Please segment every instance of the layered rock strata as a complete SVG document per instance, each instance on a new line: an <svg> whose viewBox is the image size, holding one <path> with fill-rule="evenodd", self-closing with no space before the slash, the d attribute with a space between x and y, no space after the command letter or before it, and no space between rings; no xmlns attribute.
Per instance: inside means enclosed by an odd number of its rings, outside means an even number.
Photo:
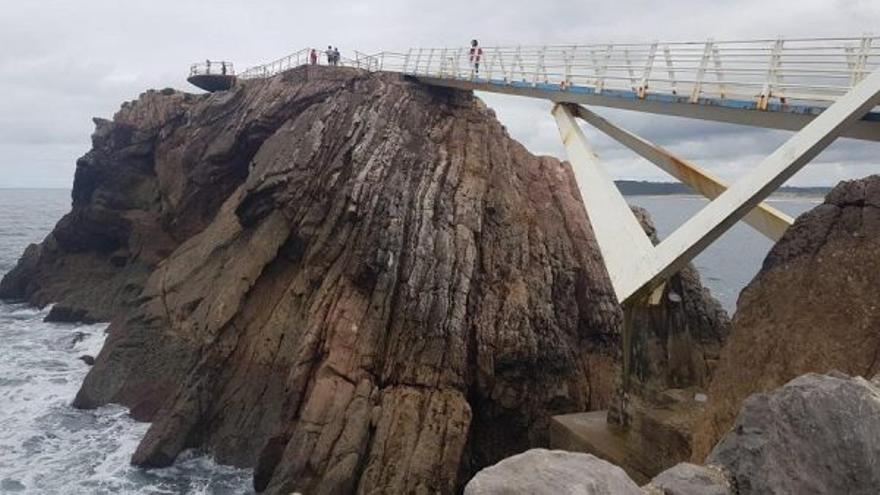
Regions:
<svg viewBox="0 0 880 495"><path fill-rule="evenodd" d="M621 315L606 276L569 166L554 159L533 156L511 138L486 107L469 93L428 88L392 75L322 67L304 67L267 80L249 81L227 92L196 96L167 91L148 93L123 108L112 121L99 121L93 149L78 165L73 212L3 280L1 295L56 306L69 319L113 319L106 344L75 400L76 407L90 408L113 402L128 405L136 418L154 422L132 458L135 465L168 466L183 449L200 448L221 462L255 468L255 487L273 493L455 493L475 470L530 447L547 445L549 419L553 414L608 408L617 388Z"/></svg>

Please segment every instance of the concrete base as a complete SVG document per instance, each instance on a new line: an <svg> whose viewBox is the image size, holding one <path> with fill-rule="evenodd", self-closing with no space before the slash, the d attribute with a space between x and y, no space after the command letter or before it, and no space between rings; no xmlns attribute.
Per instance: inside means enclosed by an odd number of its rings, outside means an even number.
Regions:
<svg viewBox="0 0 880 495"><path fill-rule="evenodd" d="M550 428L550 448L555 449L577 452L589 453L623 468L632 479L641 485L647 483L653 476L629 462L635 456L628 445L628 435L606 421L607 411L595 411L591 412L554 416L551 421Z"/></svg>
<svg viewBox="0 0 880 495"><path fill-rule="evenodd" d="M669 390L661 398L666 403L648 405L634 398L629 413L629 427L625 430L607 421L607 411L600 411L553 416L550 426L550 448L579 452L589 453L621 467L639 484L645 484L656 475L680 462L689 461L691 456L691 432L695 421L703 409L703 405L689 398L694 396L691 391Z"/></svg>

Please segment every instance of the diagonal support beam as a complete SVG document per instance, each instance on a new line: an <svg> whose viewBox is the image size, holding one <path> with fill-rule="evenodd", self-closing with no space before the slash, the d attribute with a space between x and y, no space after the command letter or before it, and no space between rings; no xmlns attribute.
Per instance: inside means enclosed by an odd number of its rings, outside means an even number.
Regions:
<svg viewBox="0 0 880 495"><path fill-rule="evenodd" d="M638 283L621 288L618 296L622 302L643 287L664 279L677 272L722 234L829 145L849 127L880 103L880 70L876 70L765 159L753 170L738 181L679 228L657 246L655 264L650 275Z"/></svg>
<svg viewBox="0 0 880 495"><path fill-rule="evenodd" d="M600 163L569 107L562 105L555 105L552 111L574 172L577 184L608 273L619 301L623 301L627 293L625 288L632 287L640 280L644 280L656 265L654 258L654 247L636 217L612 180Z"/></svg>
<svg viewBox="0 0 880 495"><path fill-rule="evenodd" d="M727 189L726 185L713 175L694 164L675 155L667 150L648 141L614 124L583 106L569 104L572 113L657 166L708 199L715 199ZM760 203L757 207L749 212L744 219L747 223L773 241L778 241L794 221L791 217L764 203Z"/></svg>

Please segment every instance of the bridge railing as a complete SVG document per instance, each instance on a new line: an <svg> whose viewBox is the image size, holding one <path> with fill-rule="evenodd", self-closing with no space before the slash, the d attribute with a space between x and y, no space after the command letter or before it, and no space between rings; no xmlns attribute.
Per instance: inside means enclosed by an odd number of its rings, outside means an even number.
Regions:
<svg viewBox="0 0 880 495"><path fill-rule="evenodd" d="M237 76L241 79L253 79L270 77L295 67L309 63L310 48L304 48L294 53L267 63L249 68Z"/></svg>
<svg viewBox="0 0 880 495"><path fill-rule="evenodd" d="M225 61L206 61L203 63L195 63L191 65L189 77L200 75L234 75L235 73L233 63Z"/></svg>
<svg viewBox="0 0 880 495"><path fill-rule="evenodd" d="M717 41L634 44L597 44L557 46L483 47L479 58L468 48L418 48L409 50L402 58L383 60L382 70L399 71L410 75L451 79L484 80L505 84L528 85L555 85L564 90L573 87L586 87L598 92L614 90L631 91L641 98L652 93L683 95L695 102L704 97L756 99L764 107L771 98L816 101L833 101L880 66L880 38L867 36L859 38L772 39L739 41Z"/></svg>

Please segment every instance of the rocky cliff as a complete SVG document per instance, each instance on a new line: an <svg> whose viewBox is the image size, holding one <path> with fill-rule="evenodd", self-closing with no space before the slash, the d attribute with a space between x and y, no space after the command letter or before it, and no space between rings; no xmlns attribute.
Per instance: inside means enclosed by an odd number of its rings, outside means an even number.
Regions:
<svg viewBox="0 0 880 495"><path fill-rule="evenodd" d="M841 182L826 198L823 204L801 216L769 253L759 274L740 295L729 340L722 352L720 361L709 390L710 401L707 412L695 433L697 444L693 459L699 462L732 425L744 399L752 393L771 390L804 373L839 370L851 375L870 377L880 372L880 214L880 175L855 181Z"/></svg>
<svg viewBox="0 0 880 495"><path fill-rule="evenodd" d="M184 448L204 448L222 462L255 467L255 487L274 493L453 493L477 469L531 446L544 446L551 414L607 408L616 392L621 317L567 163L528 154L471 93L426 88L391 75L324 67L303 67L272 79L248 82L222 94L195 96L170 91L150 92L124 107L112 121L98 121L93 150L78 163L73 210L42 245L30 247L17 268L4 278L0 295L42 304L59 301L60 318L112 319L107 342L74 402L85 409L116 401L129 406L137 419L154 421L132 461L146 467L169 465ZM693 304L714 307L695 279L685 278Z"/></svg>

